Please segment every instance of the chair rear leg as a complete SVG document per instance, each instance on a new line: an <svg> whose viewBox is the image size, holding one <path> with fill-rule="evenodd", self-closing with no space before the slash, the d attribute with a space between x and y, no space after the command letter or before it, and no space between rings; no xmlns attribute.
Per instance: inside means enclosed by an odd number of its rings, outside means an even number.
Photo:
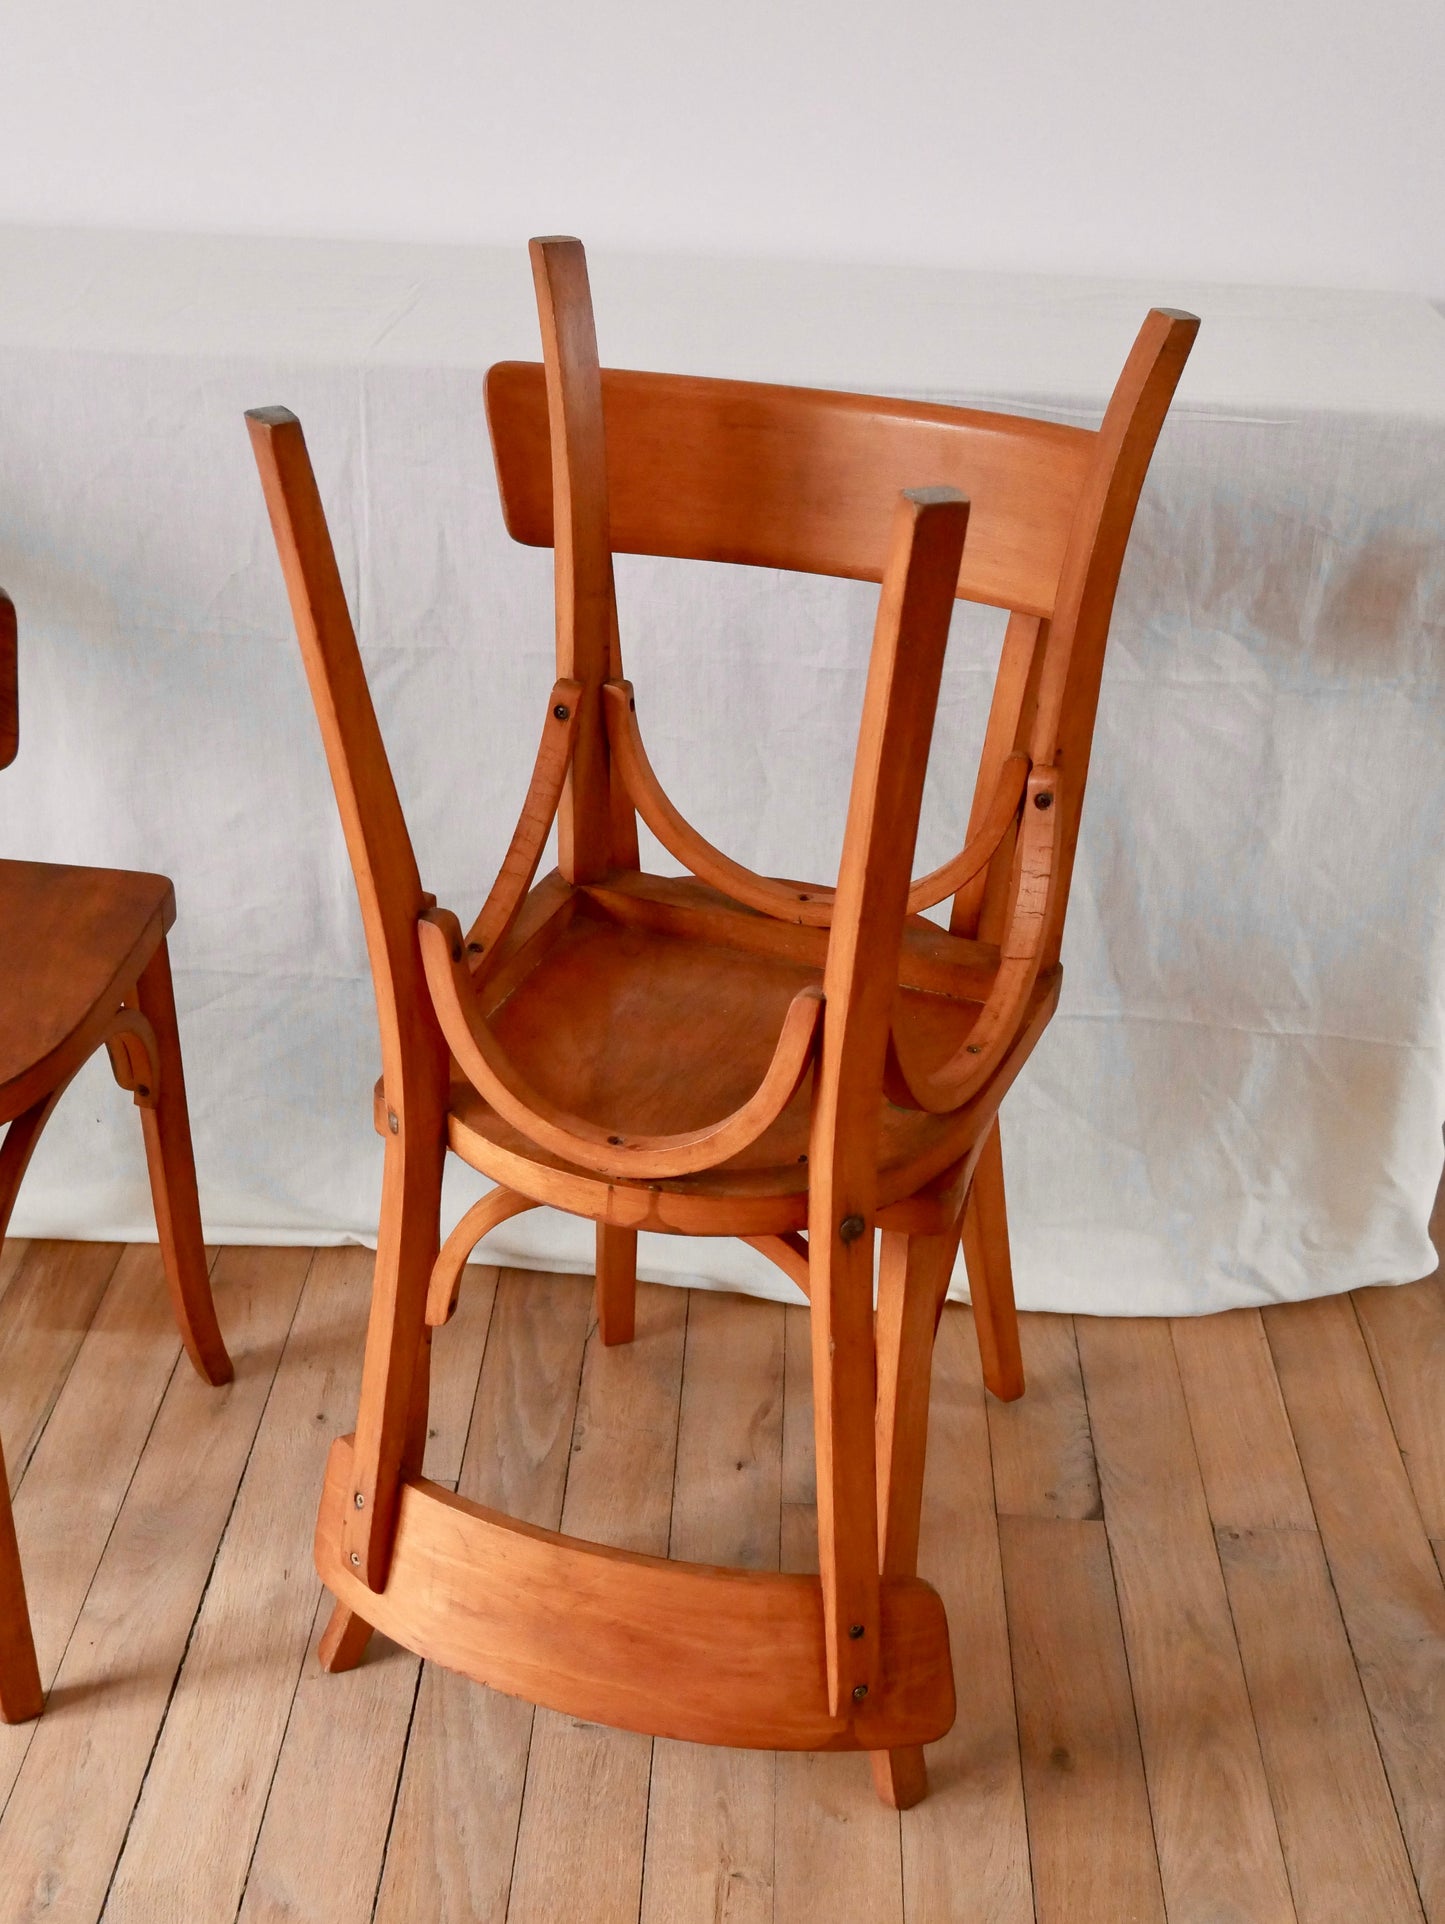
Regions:
<svg viewBox="0 0 1445 1924"><path fill-rule="evenodd" d="M606 1346L631 1343L635 1332L637 1232L598 1223L596 1229L596 1302L600 1340Z"/></svg>
<svg viewBox="0 0 1445 1924"><path fill-rule="evenodd" d="M324 1671L335 1674L352 1669L360 1663L373 1633L372 1626L345 1605L336 1602L318 1647L318 1662Z"/></svg>
<svg viewBox="0 0 1445 1924"><path fill-rule="evenodd" d="M989 1390L1003 1402L1019 1399L1025 1387L1011 1265L999 1123L996 1117L983 1146L970 1188L963 1221L962 1238L984 1380Z"/></svg>
<svg viewBox="0 0 1445 1924"><path fill-rule="evenodd" d="M202 1379L215 1386L231 1381L234 1372L217 1321L204 1247L172 981L165 938L139 978L133 1001L155 1030L159 1057L159 1084L153 1105L140 1109L162 1259L176 1319L188 1356Z"/></svg>
<svg viewBox="0 0 1445 1924"><path fill-rule="evenodd" d="M35 1718L42 1708L43 1696L27 1605L3 1457L0 1453L0 1721L17 1724Z"/></svg>
<svg viewBox="0 0 1445 1924"><path fill-rule="evenodd" d="M957 1235L915 1236L885 1231L882 1240L875 1336L877 1355L876 1447L881 1570L884 1577L916 1575L934 1336L938 1315L951 1270ZM874 1785L880 1799L893 1808L906 1809L922 1800L928 1788L925 1758L920 1745L870 1753Z"/></svg>

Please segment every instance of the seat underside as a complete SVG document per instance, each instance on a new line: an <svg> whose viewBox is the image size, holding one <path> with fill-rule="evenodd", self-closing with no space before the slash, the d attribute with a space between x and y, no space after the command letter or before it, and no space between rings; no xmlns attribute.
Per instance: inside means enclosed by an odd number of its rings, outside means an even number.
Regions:
<svg viewBox="0 0 1445 1924"><path fill-rule="evenodd" d="M696 883L633 875L626 890L556 890L550 877L532 899L552 890L557 906L518 931L487 995L490 1025L519 1073L545 1098L578 1117L627 1136L680 1133L713 1124L751 1096L769 1063L787 1007L800 988L821 981L828 932L769 922ZM689 1233L764 1234L805 1225L812 1071L790 1103L763 1135L731 1159L703 1174L657 1182L610 1182L543 1151L498 1115L464 1080L452 1086L450 1142L459 1155L501 1183L579 1209L580 1213ZM942 1060L964 1043L980 1012L998 952L923 924L914 932L935 988L900 987L894 1020L927 1059ZM880 1202L905 1199L966 1154L978 1129L882 1101L878 1121Z"/></svg>

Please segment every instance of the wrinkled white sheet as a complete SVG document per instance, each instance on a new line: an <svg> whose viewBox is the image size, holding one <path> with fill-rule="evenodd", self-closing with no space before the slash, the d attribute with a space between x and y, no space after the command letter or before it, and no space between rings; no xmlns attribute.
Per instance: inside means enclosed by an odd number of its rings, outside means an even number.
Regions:
<svg viewBox="0 0 1445 1924"><path fill-rule="evenodd" d="M1062 1009L1003 1111L1015 1260L1024 1305L1105 1312L1186 1313L1413 1278L1434 1266L1425 1226L1441 1168L1444 1085L1445 322L1423 302L1378 296L1069 281L817 266L613 258L593 262L602 354L614 362L1012 404L1092 424L1149 302L1193 307L1205 324L1144 496L1117 608L1069 928ZM175 878L181 912L173 940L204 1215L213 1240L323 1241L374 1236L381 1168L369 1110L378 1049L359 916L240 414L246 405L285 402L304 419L426 885L465 916L477 905L511 832L551 680L550 555L511 545L497 509L478 375L495 358L537 355L526 253L200 240L0 229L0 574L21 615L22 754L0 783L0 853L161 869ZM619 564L624 649L644 699L650 752L676 800L710 837L761 870L828 877L836 860L875 592L857 585L626 559ZM20 1196L16 1234L152 1235L137 1126L100 1060L65 1099ZM957 621L927 798L920 870L959 843L1002 622L968 610ZM782 1278L740 1244L645 1237L643 1274L791 1294ZM504 1226L486 1247L495 1259L589 1269L590 1227L541 1211ZM460 1169L449 1178L449 1220L483 1184Z"/></svg>

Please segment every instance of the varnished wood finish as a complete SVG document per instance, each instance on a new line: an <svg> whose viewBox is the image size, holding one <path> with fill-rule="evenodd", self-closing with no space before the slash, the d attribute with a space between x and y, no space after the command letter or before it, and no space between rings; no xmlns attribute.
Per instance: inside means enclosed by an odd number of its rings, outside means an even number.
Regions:
<svg viewBox="0 0 1445 1924"><path fill-rule="evenodd" d="M958 580L958 593L970 599L1047 616L1052 610L1074 511L1092 458L1094 437L1085 430L1019 417L868 396L606 368L601 378L612 549L881 581L887 561L890 520L898 493L913 486L956 486L976 504L976 517ZM506 525L515 540L540 547L553 545L554 517L548 456L548 397L542 365L503 362L487 375L487 405Z"/></svg>
<svg viewBox="0 0 1445 1924"><path fill-rule="evenodd" d="M884 1801L906 1808L927 1784L920 1745L947 1727L943 1617L911 1617L934 1328L961 1232L967 1246L987 1383L1002 1398L1022 1390L997 1127L998 1106L1058 1004L1057 949L1110 604L1139 487L1196 323L1156 312L1146 320L1100 433L974 410L601 368L582 246L555 237L531 243L544 362L493 368L486 399L505 517L515 538L556 550L556 670L531 783L502 870L470 928L424 893L388 767L299 425L281 408L251 415L251 430L355 873L376 984L384 1063L376 1114L386 1148L380 1237L355 1446L335 1456L317 1544L319 1567L344 1608L321 1644L325 1663L355 1662L373 1623L404 1643L573 1714L716 1741L869 1748ZM422 1481L431 1330L452 1314L464 1258L488 1227L541 1203L597 1223L597 1356L634 1341L638 1231L742 1236L794 1278L810 1302L816 1473L816 1580L706 1577L533 1531L467 1506ZM710 844L677 812L649 763L622 658L612 565L622 551L839 574L882 584L839 875L830 885L756 875ZM917 881L911 863L952 607L960 595L1011 610L964 849ZM448 1147L499 1185L439 1242L440 1165ZM675 880L639 872L638 817L690 872ZM559 868L533 885L554 817ZM771 1640L773 1662L754 1674L739 1647ZM887 1252L875 1325L874 1250L880 1232ZM921 916L952 894L949 932ZM566 1632L549 1630L555 1593L567 1596Z"/></svg>
<svg viewBox="0 0 1445 1924"><path fill-rule="evenodd" d="M314 1663L328 1602L306 1565L326 1433L357 1395L368 1253L225 1249L215 1269L238 1349L235 1387L216 1398L182 1366L157 1249L12 1244L0 1314L0 1420L28 1443L12 1454L17 1525L33 1562L36 1651L56 1714L0 1730L0 1917L143 1924L161 1917L317 1920L457 1924L577 1917L598 1924L770 1924L773 1919L990 1920L990 1924L1158 1924L1163 1853L1176 1914L1255 1924L1274 1899L1234 1829L1234 1779L1254 1727L1299 1924L1408 1924L1424 1915L1401 1817L1423 1878L1435 1847L1429 1793L1445 1765L1445 1737L1427 1681L1439 1645L1411 1594L1399 1612L1399 1479L1409 1468L1387 1421L1337 1427L1368 1404L1369 1352L1302 1304L1253 1315L1188 1323L1187 1410L1230 1604L1219 1627L1237 1641L1248 1690L1237 1725L1184 1665L1162 1699L1151 1653L1195 1632L1130 1559L1138 1509L1176 1507L1182 1480L1169 1347L1151 1326L1078 1321L1116 1337L1138 1482L1107 1475L1103 1511L1071 1317L1023 1318L1030 1395L1008 1406L985 1395L968 1309L946 1307L936 1343L919 1565L950 1611L961 1708L952 1732L929 1750L930 1795L901 1816L877 1802L855 1757L697 1747L574 1722L382 1645L352 1673L328 1677ZM474 1270L438 1354L427 1475L475 1502L556 1530L765 1571L815 1566L806 1308L641 1286L635 1345L608 1351L591 1330L591 1279L514 1271ZM1237 1408L1194 1396L1239 1367L1259 1401L1260 1482L1227 1438ZM1398 1291L1401 1321L1430 1323L1441 1292L1434 1279ZM1386 1528L1350 1512L1348 1481L1388 1493ZM1414 1390L1421 1423L1445 1425L1445 1386L1425 1373ZM1391 1801L1404 1744L1425 1801ZM1291 1381L1280 1398L1271 1343Z"/></svg>
<svg viewBox="0 0 1445 1924"><path fill-rule="evenodd" d="M226 1383L234 1373L215 1314L203 1241L166 935L176 916L173 888L164 876L0 859L0 1125L8 1125L0 1142L0 1248L32 1153L69 1083L88 1058L104 1046L117 1081L139 1107L163 1263L178 1327L195 1370L210 1385ZM11 1722L38 1715L42 1697L13 1521L6 1493L0 1488L0 1720ZM18 745L17 623L14 605L0 592L0 769L14 760Z"/></svg>

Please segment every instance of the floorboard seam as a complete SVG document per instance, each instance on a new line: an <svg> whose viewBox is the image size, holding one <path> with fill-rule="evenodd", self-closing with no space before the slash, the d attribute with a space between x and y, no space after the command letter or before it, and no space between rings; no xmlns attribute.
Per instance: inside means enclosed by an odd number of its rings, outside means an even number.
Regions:
<svg viewBox="0 0 1445 1924"><path fill-rule="evenodd" d="M158 1722L145 1767L97 1914L98 1921L104 1917L167 1723L172 1705L183 1674L195 1634L234 1515L235 1510L274 1389L315 1262L314 1249L288 1323L286 1334L279 1348L265 1399L258 1414L231 1500L187 1633L185 1643L173 1673L165 1704Z"/></svg>

